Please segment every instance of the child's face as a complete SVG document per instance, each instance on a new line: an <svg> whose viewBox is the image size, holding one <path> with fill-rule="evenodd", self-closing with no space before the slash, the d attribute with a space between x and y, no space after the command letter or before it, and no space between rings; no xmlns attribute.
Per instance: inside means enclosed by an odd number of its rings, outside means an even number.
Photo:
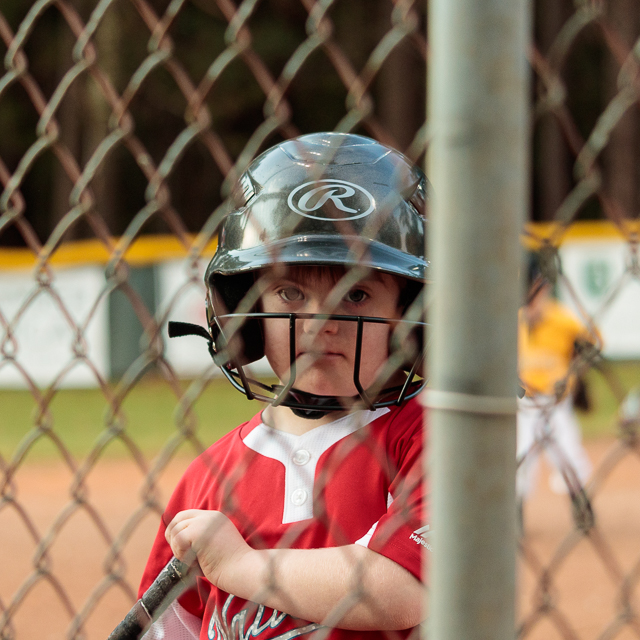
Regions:
<svg viewBox="0 0 640 640"><path fill-rule="evenodd" d="M312 278L275 277L270 279L262 298L262 310L268 313L330 313L338 315L367 316L395 319L402 317L399 305L400 285L398 279L384 273L374 273L363 279L338 298L338 305L328 309L327 299L335 300L333 277L316 273ZM335 320L301 319L296 321L296 375L295 388L318 395L341 396L351 397L358 394L353 382L357 323ZM365 390L372 385L389 355L388 345L392 325L365 323L363 329L360 381ZM289 319L264 319L265 353L274 371L281 381L287 383L289 376Z"/></svg>

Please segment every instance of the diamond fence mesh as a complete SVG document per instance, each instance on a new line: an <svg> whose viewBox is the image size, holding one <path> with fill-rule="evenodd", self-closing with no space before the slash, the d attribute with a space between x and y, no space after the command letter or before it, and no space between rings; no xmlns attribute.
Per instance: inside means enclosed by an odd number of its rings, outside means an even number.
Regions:
<svg viewBox="0 0 640 640"><path fill-rule="evenodd" d="M259 409L218 378L203 345L176 347L166 339L169 319L205 323L203 270L212 253L233 185L252 160L273 144L314 130L363 133L402 151L421 164L429 141L424 111L428 50L425 34L426 6L420 2L210 1L43 1L4 3L0 10L4 71L0 79L0 243L5 284L0 299L1 349L0 374L6 386L23 389L2 391L0 553L7 569L0 580L0 637L104 638L135 601L138 582L169 495L193 455ZM586 326L597 328L593 344L575 352L529 448L520 452L520 465L559 447L548 417L573 373L580 373L613 408L592 416L599 437L588 443L594 470L584 479L562 452L554 456L564 494L556 496L542 488L524 503L520 549L519 638L640 638L637 608L640 573L637 455L640 420L634 346L617 351L624 364L608 356L606 324L612 312L627 314L628 336L638 335L638 179L638 5L621 2L536 3L536 37L531 47L533 136L533 211L540 224L528 226L522 242L542 255L542 273L559 288ZM592 260L598 295L589 299L573 277L571 241L595 217L623 258L617 270ZM357 270L340 277L336 288L343 293L364 274ZM331 295L321 312L334 314ZM258 296L262 282L259 278L248 294ZM273 373L257 371L268 387ZM631 312L619 309L631 297ZM256 300L241 303L248 312Z"/></svg>

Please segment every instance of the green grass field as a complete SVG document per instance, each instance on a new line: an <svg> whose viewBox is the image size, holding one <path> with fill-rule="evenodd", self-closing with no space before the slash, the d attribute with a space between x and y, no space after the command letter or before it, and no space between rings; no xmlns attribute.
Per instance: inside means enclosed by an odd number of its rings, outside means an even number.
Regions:
<svg viewBox="0 0 640 640"><path fill-rule="evenodd" d="M178 433L178 424L185 424L180 420L179 399L167 383L155 377L146 377L133 387L122 402L121 419L116 424L124 426L125 432L147 456L153 456ZM105 433L109 423L109 405L99 389L64 389L57 392L50 404L47 424L76 458L86 457ZM261 408L257 401L249 401L224 379L213 379L193 404L194 419L188 422L201 442L209 445L240 423L248 419ZM1 390L0 395L0 453L5 460L12 458L20 447L36 432L34 426L38 417L37 405L30 392L19 390ZM48 458L57 454L58 449L46 433L35 442L29 453L29 459ZM111 456L127 455L127 449L120 439L115 439L105 448L104 455ZM184 443L179 451L193 457L196 451L191 444ZM181 391L189 393L190 384L184 381Z"/></svg>
<svg viewBox="0 0 640 640"><path fill-rule="evenodd" d="M122 422L125 432L148 457L155 455L178 433L179 415L179 400L166 382L149 375L134 386L122 402ZM88 455L104 435L108 424L109 406L99 389L82 390L61 390L53 397L44 423L58 436L68 450L79 460ZM249 418L261 408L257 401L249 401L222 379L213 379L193 404L194 420L190 422L199 440L205 445L212 443L239 423ZM640 385L640 362L617 362L608 364L606 376L595 370L589 372L587 380L594 407L591 412L579 415L586 438L616 434L618 405L615 388L625 391ZM37 432L34 426L38 417L36 401L28 391L2 390L0 394L0 454L5 461L10 460ZM45 459L57 455L57 447L46 434L38 436L27 454L30 460ZM119 439L115 439L106 447L103 456L127 456L127 450ZM193 457L196 451L190 443L183 443L180 449L181 453ZM194 389L191 382L183 382L181 392L192 393Z"/></svg>
<svg viewBox="0 0 640 640"><path fill-rule="evenodd" d="M580 420L585 438L596 437L603 435L617 435L618 431L617 421L620 399L616 396L620 395L624 396L632 389L640 389L640 361L635 361L605 362L601 371L593 369L588 372L586 380L593 406L592 411L585 413L577 412Z"/></svg>

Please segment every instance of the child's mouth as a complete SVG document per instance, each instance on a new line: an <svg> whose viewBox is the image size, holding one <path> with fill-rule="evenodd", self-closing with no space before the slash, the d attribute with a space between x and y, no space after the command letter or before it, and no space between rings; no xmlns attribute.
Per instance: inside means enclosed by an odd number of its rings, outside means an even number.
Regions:
<svg viewBox="0 0 640 640"><path fill-rule="evenodd" d="M309 356L315 360L328 359L335 359L343 357L342 353L337 352L323 351L303 351L296 357Z"/></svg>

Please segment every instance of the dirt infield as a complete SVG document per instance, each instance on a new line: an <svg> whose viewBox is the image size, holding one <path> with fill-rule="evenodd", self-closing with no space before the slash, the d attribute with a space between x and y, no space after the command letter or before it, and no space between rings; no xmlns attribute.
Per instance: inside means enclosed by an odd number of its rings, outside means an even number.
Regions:
<svg viewBox="0 0 640 640"><path fill-rule="evenodd" d="M524 636L536 640L563 638L595 639L600 637L619 612L622 577L638 571L640 560L640 461L637 456L628 455L619 462L594 499L598 536L597 545L588 537L579 538L552 573L550 615L542 615ZM15 613L11 638L15 640L63 640L74 611L81 610L103 577L107 546L98 528L86 510L76 510L61 528L51 548L46 565L68 597L67 603L45 578L38 579ZM548 567L563 542L566 546L573 530L569 498L549 491L545 472L525 512L527 562L520 562L520 621L530 620L539 603L540 567ZM111 535L116 534L141 503L140 493L144 483L143 475L130 461L106 460L98 464L87 480L86 500L99 514ZM15 477L16 496L41 536L45 535L70 502L71 474L59 463L41 463L24 466ZM0 604L7 607L18 589L24 589L28 576L37 577L32 566L37 545L15 509L4 508L0 516ZM122 589L115 587L108 590L88 619L85 629L87 640L104 640L132 603ZM126 578L135 588L159 522L157 514L149 510L125 547ZM169 466L159 480L159 499L164 502L188 462L180 458ZM596 469L614 444L612 440L598 440L587 445ZM626 628L610 636L623 640L640 637L637 629ZM630 586L632 604L640 607L640 596L636 577ZM612 556L604 563L601 554L603 549Z"/></svg>
<svg viewBox="0 0 640 640"><path fill-rule="evenodd" d="M640 626L637 619L640 602L639 575L640 565L640 457L627 448L595 491L592 503L596 526L588 537L577 532L572 518L570 501L566 495L556 495L550 491L546 468L534 496L525 509L525 540L526 560L521 556L519 579L520 622L535 622L523 637L537 640L614 638L624 640L640 638ZM619 450L613 440L597 440L586 443L597 476L604 463L612 461L614 449ZM537 616L533 615L541 606L540 590L542 569L546 569L550 581L547 612ZM626 612L622 606L626 589L630 607Z"/></svg>

